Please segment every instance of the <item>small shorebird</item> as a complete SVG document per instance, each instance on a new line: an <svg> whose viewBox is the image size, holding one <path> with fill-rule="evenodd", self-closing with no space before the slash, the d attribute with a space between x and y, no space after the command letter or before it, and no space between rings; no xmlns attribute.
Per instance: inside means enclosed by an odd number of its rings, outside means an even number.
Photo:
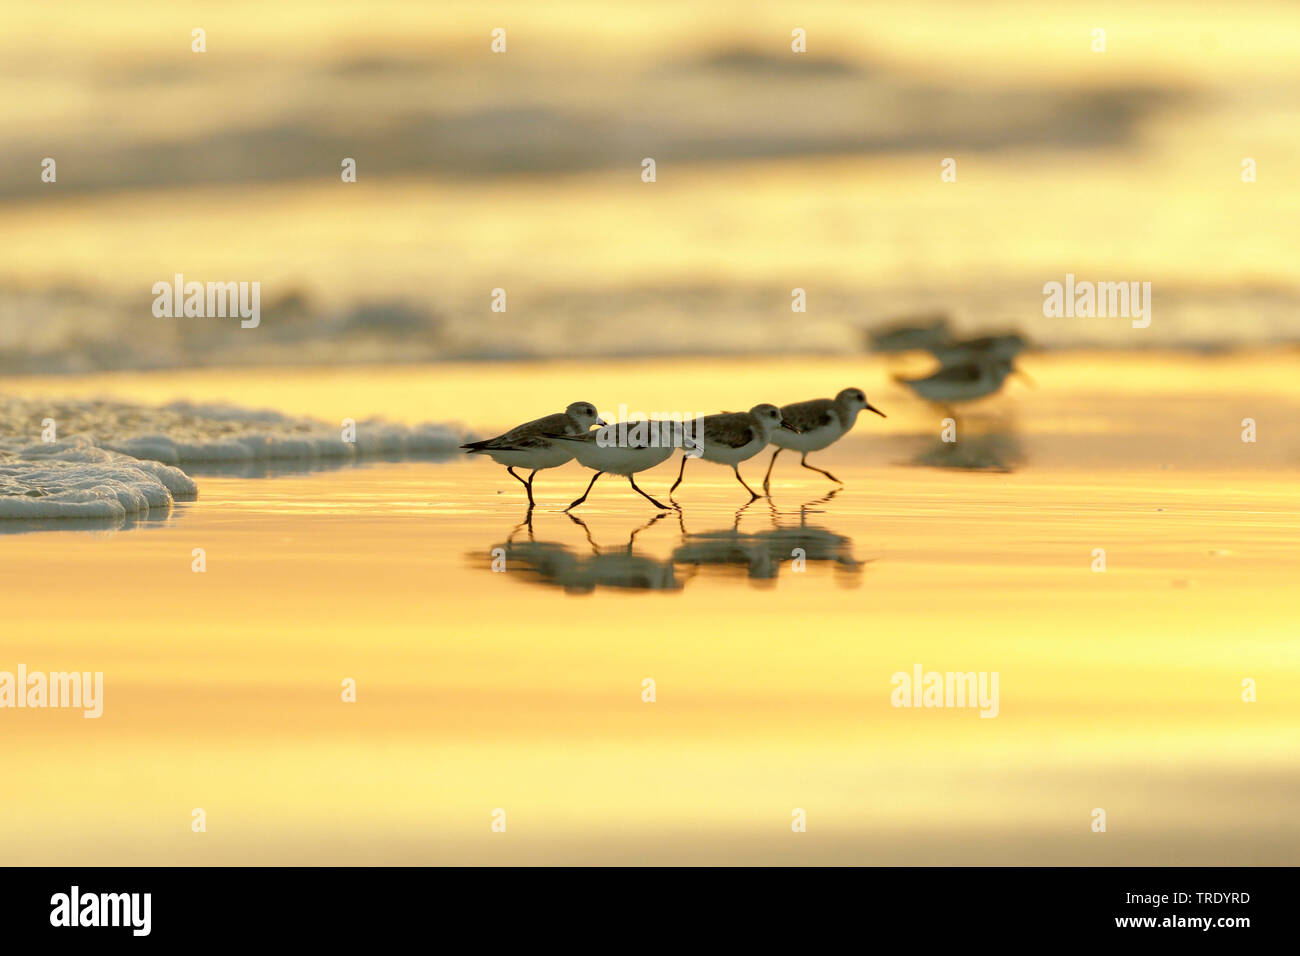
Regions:
<svg viewBox="0 0 1300 956"><path fill-rule="evenodd" d="M748 412L728 413L706 416L695 423L694 440L702 458L707 461L730 465L738 480L751 495L751 501L762 497L745 483L738 470L738 464L755 456L771 441L773 433L780 429L797 432L796 427L783 421L781 410L770 403L753 406ZM692 455L686 454L683 458L679 475L669 493L670 498L683 479L685 463Z"/></svg>
<svg viewBox="0 0 1300 956"><path fill-rule="evenodd" d="M609 473L628 477L632 488L658 508L668 510L669 506L664 505L638 487L633 476L637 473L656 466L666 460L681 443L682 422L652 421L622 422L604 427L577 437L560 439L566 444L571 445L580 464L596 472L583 495L568 506L567 512L585 501L596 481L602 474ZM674 427L678 434L674 436Z"/></svg>
<svg viewBox="0 0 1300 956"><path fill-rule="evenodd" d="M561 439L565 436L579 436L587 433L593 425L605 426L605 422L598 417L595 407L588 402L576 402L569 405L565 411L522 424L497 437L461 445L470 454L480 453L487 455L499 464L507 466L507 471L525 486L530 510L534 505L532 482L537 471L560 466L575 457L576 445ZM527 480L514 472L514 467L529 468L531 472Z"/></svg>
<svg viewBox="0 0 1300 956"><path fill-rule="evenodd" d="M943 405L982 398L995 393L1001 388L1007 376L1013 372L1018 372L1010 359L993 358L967 361L943 367L931 375L913 379L895 376L895 380L907 386L920 396L932 402Z"/></svg>
<svg viewBox="0 0 1300 956"><path fill-rule="evenodd" d="M763 482L764 491L769 492L771 472L776 459L784 449L796 450L802 452L801 465L824 475L840 484L844 484L829 472L807 464L806 453L826 448L852 429L861 410L869 410L882 417L887 417L884 413L870 404L862 390L855 388L847 388L840 391L834 399L817 399L781 406L782 420L796 428L797 432L778 431L772 434L771 441L776 447Z"/></svg>
<svg viewBox="0 0 1300 956"><path fill-rule="evenodd" d="M887 328L870 331L867 336L871 347L877 352L900 352L916 349L924 349L934 345L941 345L951 341L947 318L941 315L932 315L901 322Z"/></svg>
<svg viewBox="0 0 1300 956"><path fill-rule="evenodd" d="M1027 343L1023 337L1017 333L1007 333L928 346L927 350L945 366L965 362L1001 359L1012 360L1027 347Z"/></svg>

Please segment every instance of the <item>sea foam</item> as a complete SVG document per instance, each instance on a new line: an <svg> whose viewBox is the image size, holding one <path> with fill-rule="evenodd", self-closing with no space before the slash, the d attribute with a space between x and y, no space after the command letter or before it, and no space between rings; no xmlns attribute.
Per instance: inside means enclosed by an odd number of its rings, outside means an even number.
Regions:
<svg viewBox="0 0 1300 956"><path fill-rule="evenodd" d="M344 441L342 430L314 420L223 404L174 403L157 408L109 401L35 400L0 396L0 518L31 519L62 518L121 518L168 511L174 501L197 498L198 484L178 466L189 463L291 460L295 462L336 461L370 456L452 452L467 436L462 428L432 423L409 427L376 419L356 422L355 441ZM48 419L58 440L41 440Z"/></svg>
<svg viewBox="0 0 1300 956"><path fill-rule="evenodd" d="M40 442L23 445L0 438L0 518L112 518L149 514L153 509L168 510L176 499L185 500L197 497L197 484L179 468L99 448L86 439L81 437L49 443Z"/></svg>

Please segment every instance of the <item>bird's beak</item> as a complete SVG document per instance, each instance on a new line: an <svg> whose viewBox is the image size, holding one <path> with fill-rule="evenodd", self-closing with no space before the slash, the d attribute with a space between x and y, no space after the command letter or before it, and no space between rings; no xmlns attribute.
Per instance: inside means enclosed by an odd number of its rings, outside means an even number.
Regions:
<svg viewBox="0 0 1300 956"><path fill-rule="evenodd" d="M1038 386L1035 380L1022 370L1018 368L1013 368L1012 373L1021 377L1029 385L1034 387Z"/></svg>
<svg viewBox="0 0 1300 956"><path fill-rule="evenodd" d="M800 430L791 424L783 420L779 423L781 428L788 430L792 432L799 433Z"/></svg>
<svg viewBox="0 0 1300 956"><path fill-rule="evenodd" d="M607 426L607 422L600 418L597 418L596 425L603 427Z"/></svg>
<svg viewBox="0 0 1300 956"><path fill-rule="evenodd" d="M886 414L877 408L868 403L865 406L866 409L871 411L882 417L888 418Z"/></svg>

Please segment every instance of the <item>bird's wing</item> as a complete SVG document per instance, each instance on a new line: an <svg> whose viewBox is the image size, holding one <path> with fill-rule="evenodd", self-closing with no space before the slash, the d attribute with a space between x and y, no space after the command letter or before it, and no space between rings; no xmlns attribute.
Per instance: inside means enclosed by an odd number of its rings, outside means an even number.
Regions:
<svg viewBox="0 0 1300 956"><path fill-rule="evenodd" d="M783 406L781 412L784 421L803 432L809 431L837 421L834 412L834 401L827 399L816 399Z"/></svg>
<svg viewBox="0 0 1300 956"><path fill-rule="evenodd" d="M565 413L556 413L519 426L515 431L523 431L527 434L544 436L563 435L575 435L581 433L576 423Z"/></svg>
<svg viewBox="0 0 1300 956"><path fill-rule="evenodd" d="M941 369L932 375L929 380L938 382L963 383L973 382L979 380L983 377L983 369L980 365L972 363L956 364Z"/></svg>
<svg viewBox="0 0 1300 956"><path fill-rule="evenodd" d="M585 442L590 443L595 442L600 430L593 430L583 434L565 434L561 433L549 434L543 437L549 440L557 440L572 443L580 443Z"/></svg>
<svg viewBox="0 0 1300 956"><path fill-rule="evenodd" d="M565 433L566 426L572 422L566 413L558 413L519 425L496 437L462 446L470 450L504 450L546 447L549 441L548 436Z"/></svg>
<svg viewBox="0 0 1300 956"><path fill-rule="evenodd" d="M728 415L706 416L704 420L704 437L708 442L733 448L741 448L753 441L758 436L747 412Z"/></svg>
<svg viewBox="0 0 1300 956"><path fill-rule="evenodd" d="M556 436L536 435L523 435L508 441L502 436L487 442L475 443L474 447L468 446L460 446L471 451L515 451L550 448Z"/></svg>
<svg viewBox="0 0 1300 956"><path fill-rule="evenodd" d="M982 377L982 369L979 365L971 363L963 363L944 367L929 376L913 379L908 379L901 376L895 376L895 380L905 384L914 384L924 382L938 383L942 382L955 384L979 381Z"/></svg>

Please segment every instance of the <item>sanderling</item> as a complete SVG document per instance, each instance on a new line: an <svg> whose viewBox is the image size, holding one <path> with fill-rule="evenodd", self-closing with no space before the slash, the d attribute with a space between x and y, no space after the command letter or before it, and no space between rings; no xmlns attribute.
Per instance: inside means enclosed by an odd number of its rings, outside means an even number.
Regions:
<svg viewBox="0 0 1300 956"><path fill-rule="evenodd" d="M945 344L951 340L946 316L925 316L900 323L884 329L869 331L868 338L873 350L881 352L899 352Z"/></svg>
<svg viewBox="0 0 1300 956"><path fill-rule="evenodd" d="M1027 341L1017 333L1007 333L960 341L931 345L926 348L945 366L964 362L981 361L1000 359L1012 360L1027 347Z"/></svg>
<svg viewBox="0 0 1300 956"><path fill-rule="evenodd" d="M895 375L895 380L909 387L920 396L932 402L940 404L978 399L996 393L1002 386L1007 376L1013 372L1017 372L1011 360L998 358L966 361L943 367L929 376L913 379Z"/></svg>
<svg viewBox="0 0 1300 956"><path fill-rule="evenodd" d="M863 391L856 388L847 388L840 391L834 399L817 399L782 406L780 410L783 420L799 431L793 432L778 430L771 435L771 442L778 447L772 457L763 485L765 492L769 492L771 472L776 459L782 451L788 449L802 452L801 465L824 475L840 484L844 484L829 472L807 464L806 453L826 448L852 429L861 410L870 410L883 418L887 415L869 403Z"/></svg>
<svg viewBox="0 0 1300 956"><path fill-rule="evenodd" d="M778 429L797 431L795 427L783 421L780 409L770 404L759 404L747 412L710 415L700 420L692 433L701 458L707 461L731 465L738 480L751 495L751 501L761 497L745 483L738 470L738 464L758 454L770 441L773 433ZM670 498L682 480L686 460L692 455L684 455L678 478L670 490Z"/></svg>
<svg viewBox="0 0 1300 956"><path fill-rule="evenodd" d="M632 488L657 507L668 511L669 506L664 505L638 487L633 477L635 473L649 469L665 461L680 444L682 422L652 421L618 422L574 438L560 439L574 448L576 457L580 464L596 472L583 495L568 506L567 511L576 507L585 501L596 481L602 474L609 473L628 477Z"/></svg>
<svg viewBox="0 0 1300 956"><path fill-rule="evenodd" d="M472 454L479 453L486 454L499 464L507 466L507 471L525 486L530 508L534 506L532 491L532 480L537 471L563 465L575 456L576 444L558 439L562 436L579 436L588 432L593 425L604 426L605 422L598 417L595 407L588 402L576 402L569 405L565 411L522 424L497 437L459 446ZM524 479L513 471L515 466L532 469L528 479Z"/></svg>

